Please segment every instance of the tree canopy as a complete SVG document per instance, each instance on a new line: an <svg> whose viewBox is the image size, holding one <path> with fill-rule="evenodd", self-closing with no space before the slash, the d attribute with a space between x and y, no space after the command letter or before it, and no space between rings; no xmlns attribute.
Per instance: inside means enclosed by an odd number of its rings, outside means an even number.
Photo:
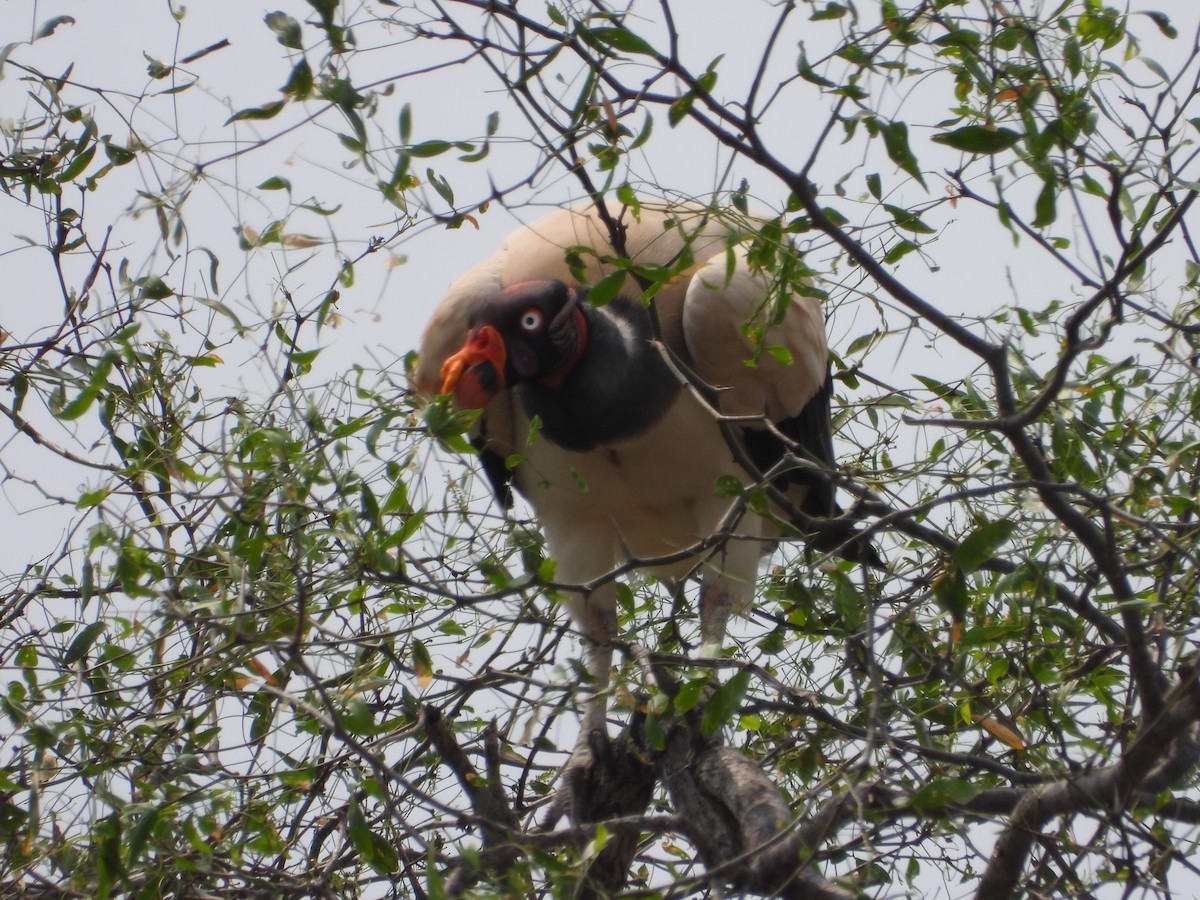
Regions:
<svg viewBox="0 0 1200 900"><path fill-rule="evenodd" d="M1200 261L1192 209L1200 183L1200 35L1196 14L1091 0L719 3L284 0L269 14L165 4L120 20L116 4L26 4L25 34L0 48L0 421L0 474L6 538L0 561L0 892L20 896L681 896L757 890L755 860L785 845L794 880L769 890L791 896L899 895L1162 896L1196 891L1200 722L1197 488L1200 457ZM566 202L607 204L628 218L685 201L702 205L738 239L753 222L748 255L780 289L820 295L829 321L841 499L863 520L888 567L877 573L784 542L761 577L755 609L734 625L722 660L696 660L695 589L616 570L621 586L612 737L622 729L658 788L644 811L593 822L541 823L587 693L578 633L560 607L576 586L559 582L530 509L492 504L470 440L474 416L410 388L411 348L442 289L518 224ZM723 741L731 765L774 802L766 846L721 856L663 769L683 726ZM565 248L572 265L605 264L593 296L652 296L692 261L645 267L626 257L615 218L609 246ZM764 511L769 485L743 491L747 510Z"/></svg>

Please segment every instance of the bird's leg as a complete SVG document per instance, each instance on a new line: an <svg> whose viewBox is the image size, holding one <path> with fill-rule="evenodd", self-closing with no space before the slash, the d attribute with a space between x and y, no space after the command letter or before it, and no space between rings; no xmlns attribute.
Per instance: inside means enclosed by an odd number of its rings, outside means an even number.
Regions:
<svg viewBox="0 0 1200 900"><path fill-rule="evenodd" d="M580 625L585 637L585 664L590 680L578 737L567 761L559 771L560 788L543 821L543 827L552 829L564 811L570 811L571 822L578 823L591 820L588 809L591 804L588 788L589 777L597 761L592 747L607 745L607 692L613 655L613 641L617 634L615 588L609 583L571 602L572 617Z"/></svg>
<svg viewBox="0 0 1200 900"><path fill-rule="evenodd" d="M753 598L759 562L762 555L762 545L756 540L735 538L727 541L719 554L709 561L709 566L702 575L699 599L699 611L701 642L700 654L701 658L715 658L720 656L731 615L745 612Z"/></svg>
<svg viewBox="0 0 1200 900"><path fill-rule="evenodd" d="M700 589L699 606L701 644L699 654L701 658L714 658L719 657L726 633L729 619L733 611L737 599L729 589L729 584L726 578L722 576L713 578L704 578Z"/></svg>
<svg viewBox="0 0 1200 900"><path fill-rule="evenodd" d="M591 762L589 736L596 730L607 736L607 692L613 655L612 643L618 634L614 592L608 584L582 597L575 605L573 612L580 623L587 643L585 650L585 666L589 675L591 696L586 700L579 736L567 767L574 765L579 756L579 764L586 765Z"/></svg>

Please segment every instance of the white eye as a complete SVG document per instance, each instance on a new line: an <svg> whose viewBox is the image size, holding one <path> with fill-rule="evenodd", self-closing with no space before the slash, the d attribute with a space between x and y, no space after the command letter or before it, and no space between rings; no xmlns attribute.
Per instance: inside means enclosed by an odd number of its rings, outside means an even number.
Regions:
<svg viewBox="0 0 1200 900"><path fill-rule="evenodd" d="M543 321L543 314L538 308L530 308L523 313L520 319L520 325L523 330L530 332L536 331L541 328Z"/></svg>

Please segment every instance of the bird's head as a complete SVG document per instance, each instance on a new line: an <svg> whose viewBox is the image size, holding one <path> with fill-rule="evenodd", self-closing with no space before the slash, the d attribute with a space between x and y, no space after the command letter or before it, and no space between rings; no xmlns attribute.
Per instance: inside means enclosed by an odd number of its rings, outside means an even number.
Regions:
<svg viewBox="0 0 1200 900"><path fill-rule="evenodd" d="M587 340L587 325L578 294L560 281L545 280L516 283L500 291L479 305L469 321L467 338L462 348L447 359L441 369L442 393L453 393L460 409L481 408L501 389L527 382L540 382L552 388L559 388L583 353Z"/></svg>

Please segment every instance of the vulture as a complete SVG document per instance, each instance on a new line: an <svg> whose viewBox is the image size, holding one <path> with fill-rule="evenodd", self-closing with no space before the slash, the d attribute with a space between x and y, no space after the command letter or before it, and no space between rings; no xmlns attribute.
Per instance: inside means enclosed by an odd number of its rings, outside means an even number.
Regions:
<svg viewBox="0 0 1200 900"><path fill-rule="evenodd" d="M816 298L787 295L781 317L765 326L759 352L744 326L770 316L780 288L748 259L748 242L757 222L743 218L744 232L697 204L634 209L611 204L603 217L594 205L561 208L513 232L494 254L462 274L436 308L424 333L412 378L419 391L452 395L459 408L483 410L475 427L484 470L506 508L515 489L536 511L560 583L587 585L622 565L650 563L659 577L680 577L699 571L701 653L719 651L730 615L750 606L760 563L793 519L803 536L811 519L837 516L829 473L834 468L830 415L830 371L823 313ZM605 728L607 687L617 626L614 582L610 579L570 600L571 612L588 640L587 663L597 694L587 703L573 759L587 765L587 736ZM651 309L631 274L626 275L621 294L602 304L589 303L588 288L611 272L621 255L639 266L674 267L679 273L657 288ZM843 518L805 536L812 546L867 564L879 564L865 537ZM777 502L767 516L750 511L729 484L756 485L767 474ZM614 248L608 225L615 222L623 235L623 255Z"/></svg>

